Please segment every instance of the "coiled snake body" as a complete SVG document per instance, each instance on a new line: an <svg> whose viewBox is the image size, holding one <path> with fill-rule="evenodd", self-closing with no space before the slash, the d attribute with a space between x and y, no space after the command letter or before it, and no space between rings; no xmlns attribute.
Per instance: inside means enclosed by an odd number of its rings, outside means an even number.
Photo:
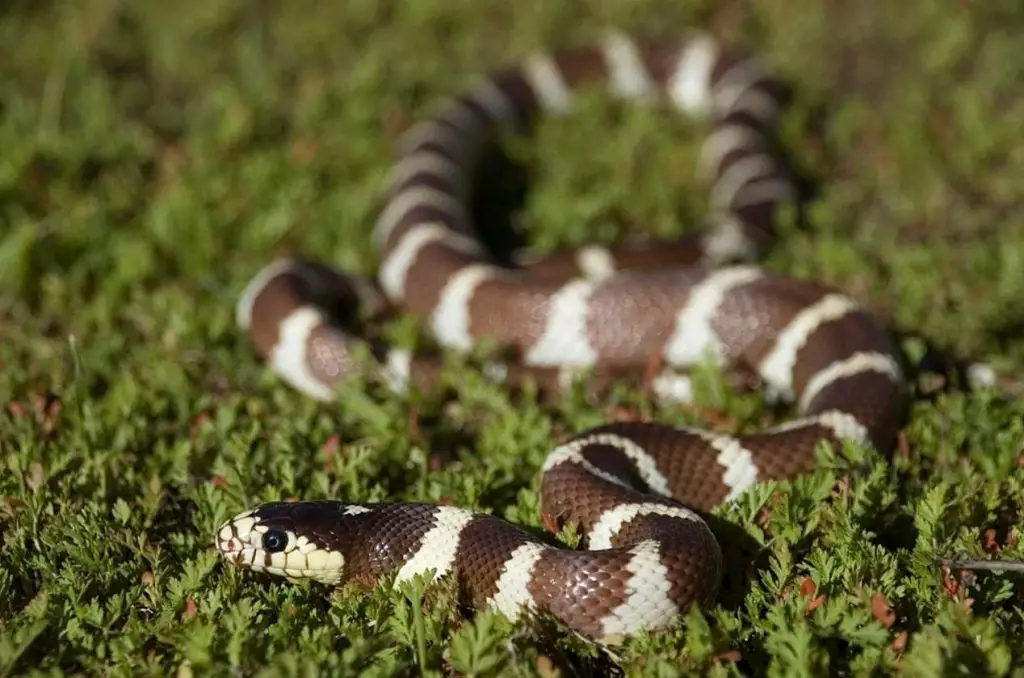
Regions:
<svg viewBox="0 0 1024 678"><path fill-rule="evenodd" d="M774 239L773 221L780 205L794 198L794 182L772 149L782 90L760 63L699 33L670 44L640 43L615 33L596 46L533 57L447 102L437 115L411 128L404 137L374 237L382 256L379 284L389 301L424 319L440 346L461 351L488 337L513 350L520 360L491 370L492 377L514 383L529 378L552 390L581 369L598 382L648 373L653 363L666 367L646 382L662 400L685 400L690 392L684 370L706 359L755 374L773 395L795 401L799 418L763 432L740 437L650 423L620 422L585 431L555 448L542 467L542 512L556 527L577 524L587 551L554 547L497 518L449 506L323 502L274 503L244 512L218 529L216 546L231 563L296 579L310 578L331 584L352 580L373 584L388 572L403 580L431 569L439 577L456 572L459 593L471 606L495 608L513 620L529 610L547 612L587 637L605 641L671 624L691 603L712 601L721 584L721 547L697 514L736 497L758 480L788 478L812 468L818 443L848 440L888 451L904 415L905 387L896 348L886 332L850 298L820 285L774 274L740 262L757 257ZM629 100L666 102L671 108L709 120L711 130L701 149L701 169L711 185L711 215L705 228L686 239L652 246L585 247L510 269L494 264L477 237L466 206L470 174L480 152L498 129L523 129L536 114L568 111L579 86L604 80L613 94ZM300 391L324 401L360 366L352 353L363 339L344 330L320 302L329 295L362 304L371 295L366 282L299 261L281 259L261 271L243 292L237 318L274 371ZM395 389L430 384L440 369L438 359L374 344L385 377Z"/></svg>

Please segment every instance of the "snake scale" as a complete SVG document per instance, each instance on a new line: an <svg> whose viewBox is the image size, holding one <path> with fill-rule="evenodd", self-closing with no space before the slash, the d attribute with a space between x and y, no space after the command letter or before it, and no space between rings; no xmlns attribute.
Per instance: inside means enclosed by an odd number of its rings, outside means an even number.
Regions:
<svg viewBox="0 0 1024 678"><path fill-rule="evenodd" d="M584 537L584 551L554 546L499 518L449 506L392 502L369 504L317 501L266 504L241 513L219 528L215 541L220 554L236 565L297 580L375 584L391 572L399 582L431 569L440 578L454 573L461 598L473 608L492 607L514 621L530 613L547 613L586 637L605 642L670 625L692 604L713 601L720 586L724 561L720 546L699 514L731 500L762 479L786 479L812 469L818 444L847 441L889 451L906 411L907 391L897 348L884 328L848 296L820 284L772 273L751 264L774 241L778 209L795 199L795 182L776 149L784 89L760 60L698 31L671 42L640 41L614 32L589 46L536 55L482 79L403 134L373 239L382 257L376 287L371 282L295 259L277 259L252 278L238 303L237 320L275 373L306 395L326 402L360 366L355 354L369 339L346 329L322 300L334 296L352 307L373 302L378 288L387 302L422 319L440 347L463 352L487 337L509 350L516 360L490 365L488 376L513 385L527 379L556 392L582 371L597 383L648 375L644 382L662 402L685 401L692 395L686 370L710 358L724 369L753 373L771 396L795 403L796 418L759 433L737 436L654 423L616 422L582 432L556 446L542 466L541 511L555 529L575 524ZM661 105L708 123L698 167L710 186L710 213L702 229L675 242L585 247L520 261L513 267L496 264L479 237L467 201L481 153L499 132L526 130L540 115L569 113L581 88L599 82L620 99ZM398 391L432 384L442 367L439 358L373 342L371 349L388 384Z"/></svg>

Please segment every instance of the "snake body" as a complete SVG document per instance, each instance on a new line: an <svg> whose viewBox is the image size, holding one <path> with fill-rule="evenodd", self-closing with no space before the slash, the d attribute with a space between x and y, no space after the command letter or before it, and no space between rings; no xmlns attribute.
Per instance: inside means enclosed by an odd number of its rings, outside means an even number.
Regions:
<svg viewBox="0 0 1024 678"><path fill-rule="evenodd" d="M759 60L698 33L670 43L641 42L614 33L593 46L535 56L483 80L404 134L374 238L382 258L378 281L387 301L421 318L441 347L462 351L487 338L511 350L516 361L492 366L491 377L513 383L532 378L542 389L558 389L582 369L596 382L641 378L663 401L686 400L690 392L685 370L709 358L723 368L755 373L771 395L795 402L797 418L762 432L739 436L653 423L616 422L580 433L553 449L542 468L542 511L555 529L574 523L582 534L586 551L555 547L500 519L455 507L404 503L363 504L322 501L266 504L242 513L218 528L216 546L231 563L295 579L374 584L391 572L401 581L427 571L456 577L461 598L474 607L492 607L514 620L528 612L545 612L590 638L606 641L668 626L694 602L707 603L716 597L723 568L721 548L699 514L733 499L760 479L787 479L812 468L818 444L848 441L888 451L905 413L905 387L897 349L886 331L849 297L818 283L777 275L749 264L773 242L775 213L795 196L794 181L773 149L783 90ZM711 185L711 215L703 229L677 242L649 245L589 246L505 267L495 264L478 237L467 207L471 174L482 151L500 130L525 130L538 115L568 112L580 87L603 81L615 97L667 106L706 119L711 129L701 149L701 169ZM322 300L340 297L343 312L374 300L368 281L285 258L269 265L252 279L238 304L238 321L275 372L300 391L324 401L361 367L355 352L368 340L346 328ZM438 358L373 343L371 348L388 383L397 390L431 384L440 370Z"/></svg>

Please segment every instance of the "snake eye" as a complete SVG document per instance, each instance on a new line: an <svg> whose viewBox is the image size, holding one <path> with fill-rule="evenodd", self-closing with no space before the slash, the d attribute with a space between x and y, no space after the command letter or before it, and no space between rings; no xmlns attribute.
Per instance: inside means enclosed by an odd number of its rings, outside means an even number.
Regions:
<svg viewBox="0 0 1024 678"><path fill-rule="evenodd" d="M269 553L275 553L283 551L289 542L287 533L277 530L268 530L262 537L262 548Z"/></svg>

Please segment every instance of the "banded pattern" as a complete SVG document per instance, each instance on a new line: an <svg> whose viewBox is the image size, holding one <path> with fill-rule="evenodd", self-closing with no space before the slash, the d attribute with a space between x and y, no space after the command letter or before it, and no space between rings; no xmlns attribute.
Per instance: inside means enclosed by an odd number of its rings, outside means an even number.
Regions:
<svg viewBox="0 0 1024 678"><path fill-rule="evenodd" d="M888 449L904 415L905 391L897 351L886 332L851 299L824 286L770 273L749 264L774 242L774 219L779 206L795 198L794 183L775 151L774 128L783 103L782 88L759 62L698 33L676 43L640 43L615 33L596 46L532 57L448 101L437 113L405 134L373 239L382 253L379 286L389 303L419 316L442 347L464 351L486 337L512 350L518 361L487 366L487 376L512 384L530 378L554 392L582 371L599 387L623 379L645 383L664 401L689 399L687 369L704 360L759 378L771 397L795 402L800 417L767 431L740 437L656 424L616 423L585 431L554 449L543 467L541 486L543 512L556 527L575 523L585 536L586 552L551 547L501 520L455 508L395 503L361 506L330 501L264 505L242 514L219 528L217 548L235 564L294 578L375 583L388 571L403 579L432 569L438 577L458 572L459 590L471 605L494 607L513 619L525 611L550 613L583 634L606 641L672 623L689 604L713 600L721 577L721 551L699 513L733 499L759 480L790 477L810 469L819 443L850 441ZM471 173L484 145L501 129L525 129L536 115L568 113L579 88L603 81L613 95L705 117L711 127L700 153L700 170L710 183L712 211L704 228L679 242L585 248L521 261L515 270L496 265L480 241L467 204ZM297 389L324 401L361 367L352 352L363 339L338 319L363 304L382 305L368 282L324 271L306 262L277 261L256 276L241 297L237 319L275 371ZM372 344L384 380L397 391L431 384L440 369L439 358ZM646 380L652 364L665 368Z"/></svg>

